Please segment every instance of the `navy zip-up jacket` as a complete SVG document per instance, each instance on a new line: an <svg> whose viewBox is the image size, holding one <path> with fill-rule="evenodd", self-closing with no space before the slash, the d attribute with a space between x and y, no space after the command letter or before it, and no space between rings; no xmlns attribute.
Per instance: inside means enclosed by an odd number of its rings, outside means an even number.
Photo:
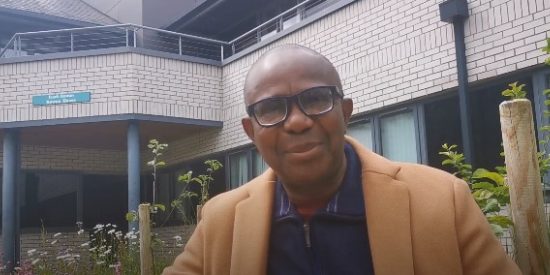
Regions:
<svg viewBox="0 0 550 275"><path fill-rule="evenodd" d="M347 166L344 178L339 190L323 209L319 209L308 222L304 221L290 201L280 182L276 184L275 200L271 230L268 264L268 275L291 275L295 274L306 275L352 275L356 274L367 275L374 274L368 237L361 180L361 167L358 157L350 145L346 143L345 150Z"/></svg>

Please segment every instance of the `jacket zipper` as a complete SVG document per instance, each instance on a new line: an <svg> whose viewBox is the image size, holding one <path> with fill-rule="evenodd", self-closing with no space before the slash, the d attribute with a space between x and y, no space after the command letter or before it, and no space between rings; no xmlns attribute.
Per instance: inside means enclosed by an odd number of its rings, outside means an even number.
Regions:
<svg viewBox="0 0 550 275"><path fill-rule="evenodd" d="M311 243L310 230L310 226L308 222L305 222L303 225L305 238L305 242L306 248L311 248Z"/></svg>

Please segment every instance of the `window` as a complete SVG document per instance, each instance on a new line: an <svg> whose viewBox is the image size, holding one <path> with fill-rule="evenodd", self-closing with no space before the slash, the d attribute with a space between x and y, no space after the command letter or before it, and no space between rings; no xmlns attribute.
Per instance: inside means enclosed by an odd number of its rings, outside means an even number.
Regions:
<svg viewBox="0 0 550 275"><path fill-rule="evenodd" d="M82 176L74 173L54 172L41 172L35 173L29 172L25 174L23 185L21 185L21 228L30 227L51 226L61 227L66 226L74 226L79 219L77 211L78 207L77 197L77 193L80 192L79 187L82 181Z"/></svg>
<svg viewBox="0 0 550 275"><path fill-rule="evenodd" d="M257 150L253 150L252 152L253 166L253 177L255 177L261 175L268 167L263 158Z"/></svg>
<svg viewBox="0 0 550 275"><path fill-rule="evenodd" d="M382 155L390 159L395 161L414 162L418 162L418 155L413 113L409 111L407 112L384 116L380 119L381 139Z"/></svg>
<svg viewBox="0 0 550 275"><path fill-rule="evenodd" d="M249 178L249 170L247 153L246 151L242 151L229 156L229 181L231 189L235 188L247 182Z"/></svg>
<svg viewBox="0 0 550 275"><path fill-rule="evenodd" d="M421 153L422 143L418 141L422 133L419 126L424 122L419 121L418 114L421 107L418 103L399 110L386 113L372 115L367 118L362 118L351 123L348 127L347 134L360 142L361 144L375 152L395 161L412 162L418 163L422 162Z"/></svg>
<svg viewBox="0 0 550 275"><path fill-rule="evenodd" d="M374 149L373 144L373 136L372 125L370 121L364 120L363 121L359 121L352 124L348 126L347 132L347 136L348 135L359 141L362 145L372 150Z"/></svg>
<svg viewBox="0 0 550 275"><path fill-rule="evenodd" d="M250 147L245 149L241 149L234 153L230 153L227 158L228 160L228 174L227 180L229 183L227 188L233 189L238 187L242 185L256 177L262 174L268 167L267 163L266 163L261 155L255 147Z"/></svg>

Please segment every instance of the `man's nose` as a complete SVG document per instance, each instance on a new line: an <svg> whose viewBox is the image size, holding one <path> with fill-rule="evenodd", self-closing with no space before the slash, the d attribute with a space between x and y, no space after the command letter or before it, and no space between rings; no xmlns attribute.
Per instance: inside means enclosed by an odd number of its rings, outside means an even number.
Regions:
<svg viewBox="0 0 550 275"><path fill-rule="evenodd" d="M300 133L305 131L313 126L313 119L308 116L304 113L302 111L299 107L297 102L290 102L287 118L284 123L284 129L289 132L296 133Z"/></svg>

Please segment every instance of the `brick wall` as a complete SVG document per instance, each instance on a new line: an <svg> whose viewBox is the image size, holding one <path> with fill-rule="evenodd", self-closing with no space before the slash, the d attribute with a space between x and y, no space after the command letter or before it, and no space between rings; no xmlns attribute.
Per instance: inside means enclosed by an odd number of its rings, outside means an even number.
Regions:
<svg viewBox="0 0 550 275"><path fill-rule="evenodd" d="M22 169L35 170L51 170L74 171L98 174L119 174L123 175L127 173L127 155L126 151L108 150L104 150L81 148L50 147L30 145L23 145L21 149L21 165ZM0 167L2 167L3 158L0 158ZM2 148L0 148L0 155L2 155Z"/></svg>
<svg viewBox="0 0 550 275"><path fill-rule="evenodd" d="M135 53L119 53L93 56L56 59L6 64L0 64L0 122L68 118L105 115L135 113L212 120L220 120L221 96L221 68L215 66L157 57L147 56ZM76 91L91 91L91 103L79 104L65 104L45 106L32 106L32 96L45 94L69 92Z"/></svg>
<svg viewBox="0 0 550 275"><path fill-rule="evenodd" d="M184 148L198 148L205 153L227 150L250 142L242 130L240 120L245 114L242 91L245 75L252 63L268 49L281 44L296 43L310 47L324 54L334 63L341 75L346 95L354 98L354 113L361 113L374 110L457 87L453 28L451 24L440 21L438 5L442 0L418 0L405 2L397 0L386 1L376 0L361 0L352 4L223 67L223 108L224 128L218 133L206 131L180 142L186 146L177 146L181 149L175 153L183 159L198 155L196 150L189 150ZM540 49L546 37L550 37L550 1L538 0L469 0L470 17L466 22L465 32L469 77L472 82L487 79L509 72L526 68L543 62L543 53Z"/></svg>

